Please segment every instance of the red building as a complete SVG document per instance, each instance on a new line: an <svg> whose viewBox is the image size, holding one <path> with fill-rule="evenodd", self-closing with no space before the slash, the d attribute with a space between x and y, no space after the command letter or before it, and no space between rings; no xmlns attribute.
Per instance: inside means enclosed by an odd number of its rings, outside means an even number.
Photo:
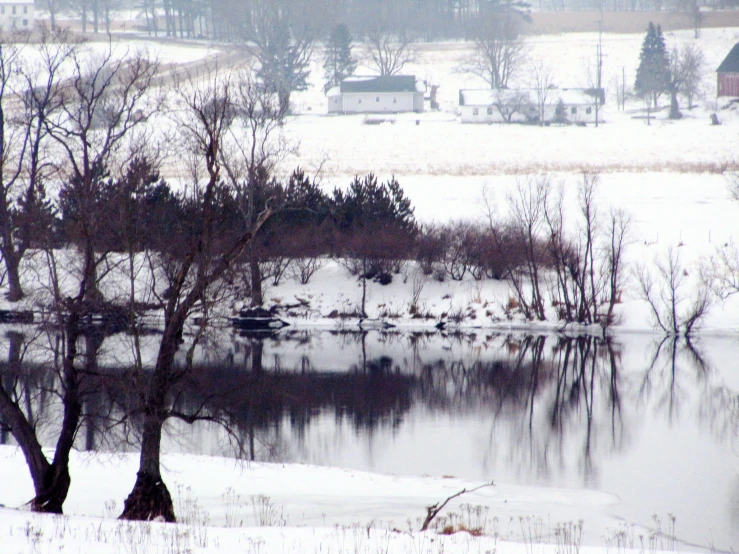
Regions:
<svg viewBox="0 0 739 554"><path fill-rule="evenodd" d="M732 96L739 97L739 42L731 50L727 56L720 65L717 70L718 77L717 78L717 96Z"/></svg>

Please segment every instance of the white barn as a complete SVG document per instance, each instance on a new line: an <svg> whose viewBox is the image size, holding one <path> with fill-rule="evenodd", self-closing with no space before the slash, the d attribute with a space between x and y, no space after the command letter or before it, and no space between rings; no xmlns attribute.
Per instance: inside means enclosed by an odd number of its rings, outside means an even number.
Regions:
<svg viewBox="0 0 739 554"><path fill-rule="evenodd" d="M424 96L425 88L423 83L417 81L414 75L394 75L396 76L351 77L343 80L340 86L331 88L327 93L328 113L387 113L410 112L422 112L424 107Z"/></svg>
<svg viewBox="0 0 739 554"><path fill-rule="evenodd" d="M7 30L14 29L33 29L35 17L34 0L0 0L0 28Z"/></svg>
<svg viewBox="0 0 739 554"><path fill-rule="evenodd" d="M463 123L530 122L537 122L539 116L536 91L529 89L503 89L499 90L483 89L464 89L459 91L459 104L460 118ZM557 89L549 90L544 111L544 122L595 123L596 92L583 89Z"/></svg>

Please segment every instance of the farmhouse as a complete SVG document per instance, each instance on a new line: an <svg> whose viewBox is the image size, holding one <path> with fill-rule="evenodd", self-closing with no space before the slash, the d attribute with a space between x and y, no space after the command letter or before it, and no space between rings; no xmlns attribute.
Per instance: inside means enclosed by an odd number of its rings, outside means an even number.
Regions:
<svg viewBox="0 0 739 554"><path fill-rule="evenodd" d="M732 96L739 97L739 44L737 42L717 69L717 96Z"/></svg>
<svg viewBox="0 0 739 554"><path fill-rule="evenodd" d="M425 86L412 75L397 75L395 76L358 77L351 77L343 80L340 85L329 90L327 94L329 113L386 113L409 112L423 112Z"/></svg>
<svg viewBox="0 0 739 554"><path fill-rule="evenodd" d="M5 29L31 29L33 26L35 15L33 0L0 0L0 28Z"/></svg>
<svg viewBox="0 0 739 554"><path fill-rule="evenodd" d="M463 123L524 122L537 122L539 117L537 103L538 95L534 89L464 89L459 91L459 102L460 118ZM544 109L544 122L581 123L595 123L596 95L586 89L564 89L554 88L547 91Z"/></svg>

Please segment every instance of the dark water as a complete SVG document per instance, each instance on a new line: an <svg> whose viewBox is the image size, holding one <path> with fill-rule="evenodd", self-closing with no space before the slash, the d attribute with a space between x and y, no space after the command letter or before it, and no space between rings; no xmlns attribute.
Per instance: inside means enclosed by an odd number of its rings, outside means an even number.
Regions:
<svg viewBox="0 0 739 554"><path fill-rule="evenodd" d="M689 543L727 551L739 545L739 393L739 344L729 339L707 339L699 343L651 337L623 336L608 340L586 336L473 333L454 334L293 332L265 337L224 336L199 351L197 377L179 395L187 405L230 410L232 434L240 439L242 456L259 460L304 462L407 475L446 475L499 483L604 490L622 499L611 511L629 522L649 525L655 515L665 520L674 514L677 534ZM224 432L210 425L171 425L166 449L206 454L235 454L234 443L224 443ZM80 448L113 448L117 439L100 435L91 424L79 437ZM108 347L106 359L116 359L121 345Z"/></svg>

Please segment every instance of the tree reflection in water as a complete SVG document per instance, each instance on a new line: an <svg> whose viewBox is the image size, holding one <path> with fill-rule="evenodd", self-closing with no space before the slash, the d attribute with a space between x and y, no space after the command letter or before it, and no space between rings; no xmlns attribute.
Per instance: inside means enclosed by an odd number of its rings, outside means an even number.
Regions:
<svg viewBox="0 0 739 554"><path fill-rule="evenodd" d="M201 414L222 425L221 430L205 422L194 436L184 422L167 425L171 448L211 454L218 450L250 459L280 460L293 457L298 449L309 448L311 426L331 414L336 425L347 425L371 444L378 431L392 434L400 431L409 414L420 409L429 414L472 417L488 425L488 446L481 445L481 463L504 463L543 480L562 468L576 466L585 484L597 482L600 460L628 447L635 422L661 414L676 425L685 414L684 403L696 406L695 418L720 442L736 438L739 425L737 394L711 378L712 370L704 355L689 340L670 337L655 343L644 369L622 370L622 346L613 339L594 336L447 333L293 332L274 335L237 337L232 343L213 343L191 370L167 394L171 410ZM93 354L84 361L87 373L99 376L96 392L84 398L84 431L77 436L78 449L134 449L141 429L130 381L123 367L103 367ZM25 372L17 373L25 336L14 331L4 335L8 362L1 367L5 389L24 375L25 410L42 438L51 436L59 413L57 374L40 370L37 362L27 361ZM102 351L102 336L89 337L85 350L92 354ZM13 442L5 427L0 424L0 443ZM213 438L202 443L203 430Z"/></svg>

